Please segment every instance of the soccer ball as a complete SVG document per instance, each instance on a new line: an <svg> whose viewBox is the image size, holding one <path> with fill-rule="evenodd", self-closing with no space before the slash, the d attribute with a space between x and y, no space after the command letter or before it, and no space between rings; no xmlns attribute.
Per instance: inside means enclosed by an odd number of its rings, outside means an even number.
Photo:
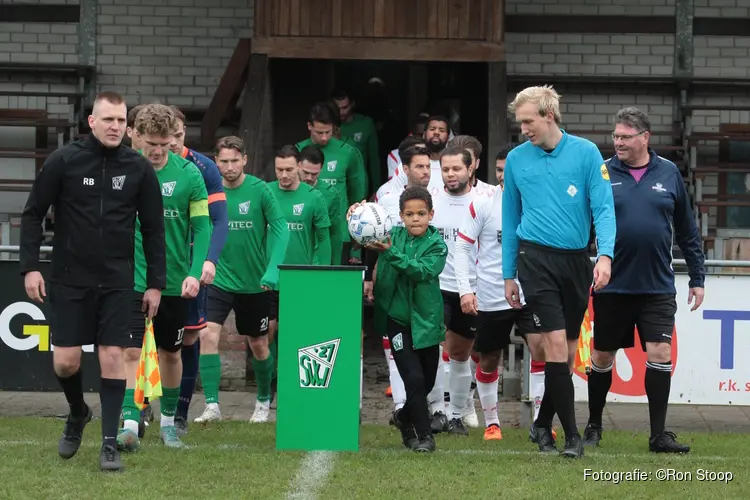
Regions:
<svg viewBox="0 0 750 500"><path fill-rule="evenodd" d="M369 202L360 206L354 210L348 220L348 229L352 239L359 244L364 246L374 241L386 241L394 224L390 214L379 204Z"/></svg>

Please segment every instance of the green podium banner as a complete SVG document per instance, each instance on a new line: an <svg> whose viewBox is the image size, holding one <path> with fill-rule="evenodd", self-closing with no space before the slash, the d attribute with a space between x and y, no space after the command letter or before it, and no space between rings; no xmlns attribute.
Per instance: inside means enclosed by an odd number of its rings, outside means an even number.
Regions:
<svg viewBox="0 0 750 500"><path fill-rule="evenodd" d="M276 445L277 450L316 451L359 451L361 357L362 303L363 282L365 266L333 266L281 265L279 280L279 312Z"/></svg>

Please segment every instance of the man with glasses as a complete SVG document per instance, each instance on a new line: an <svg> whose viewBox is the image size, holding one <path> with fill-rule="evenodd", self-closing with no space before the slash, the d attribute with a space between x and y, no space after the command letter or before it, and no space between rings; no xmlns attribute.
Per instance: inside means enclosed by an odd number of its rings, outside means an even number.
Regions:
<svg viewBox="0 0 750 500"><path fill-rule="evenodd" d="M647 353L645 388L648 400L651 432L648 449L657 453L688 453L690 448L677 442L675 434L664 430L673 369L671 344L677 308L674 272L672 268L672 246L675 239L685 256L689 272L688 304L692 304L691 312L697 310L703 301L705 276L702 244L681 174L675 164L657 155L649 146L651 127L647 114L633 106L619 110L615 118L614 140L616 155L607 162L615 205L616 237L611 279L607 286L594 292L594 347L591 358L591 373L588 379L589 422L584 431L584 444L597 447L602 437L602 414L611 384L615 353L619 349L633 347L635 342L634 330L637 326L642 349Z"/></svg>

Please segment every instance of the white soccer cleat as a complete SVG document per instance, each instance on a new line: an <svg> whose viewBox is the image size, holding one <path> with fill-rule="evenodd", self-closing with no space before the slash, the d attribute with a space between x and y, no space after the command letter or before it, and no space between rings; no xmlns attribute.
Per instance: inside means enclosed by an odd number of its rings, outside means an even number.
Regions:
<svg viewBox="0 0 750 500"><path fill-rule="evenodd" d="M218 403L212 403L206 405L204 412L198 417L194 418L194 423L204 424L221 420L221 414Z"/></svg>
<svg viewBox="0 0 750 500"><path fill-rule="evenodd" d="M267 422L269 417L270 411L270 402L264 402L256 401L256 404L254 412L250 420L251 423L263 423Z"/></svg>
<svg viewBox="0 0 750 500"><path fill-rule="evenodd" d="M479 428L479 423L474 400L470 398L466 407L462 415L462 419L464 424L468 427L473 428Z"/></svg>

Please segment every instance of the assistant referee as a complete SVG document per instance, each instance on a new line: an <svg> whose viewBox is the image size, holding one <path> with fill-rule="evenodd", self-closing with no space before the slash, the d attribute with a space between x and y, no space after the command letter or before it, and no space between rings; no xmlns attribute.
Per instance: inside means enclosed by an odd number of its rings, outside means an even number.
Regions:
<svg viewBox="0 0 750 500"><path fill-rule="evenodd" d="M109 91L97 95L88 121L91 131L87 138L72 142L51 154L35 180L22 215L21 228L20 267L25 277L25 291L31 300L41 303L48 297L51 312L50 321L54 369L70 408L58 449L59 455L66 459L72 458L80 447L84 428L92 417L92 410L83 399L81 364L82 346L97 344L101 372L100 393L103 444L100 453L100 469L119 470L123 468L115 445L125 388L124 348L130 340L130 312L133 299L135 222L137 215L140 220L147 266L147 290L143 300L143 312L153 318L160 304L161 290L166 286L166 254L161 189L154 170L148 161L136 151L122 144L126 126L126 105L121 95ZM39 254L42 239L42 221L51 205L55 211L55 231L48 289L40 271Z"/></svg>
<svg viewBox="0 0 750 500"><path fill-rule="evenodd" d="M565 431L565 445L562 455L577 458L583 456L583 444L577 428L574 410L574 389L570 370L583 318L587 307L592 279L592 267L587 250L593 216L597 237L598 259L593 271L594 289L599 290L609 282L614 251L615 221L612 191L607 170L598 148L588 140L570 135L561 129L560 97L550 85L524 88L509 106L528 141L512 150L507 157L503 198L503 225L502 260L506 299L515 308L521 308L519 289L513 278L518 276L537 331L542 334L545 356L545 391L538 417L533 428L533 437L541 452L558 452L551 430L552 420L556 412Z"/></svg>

